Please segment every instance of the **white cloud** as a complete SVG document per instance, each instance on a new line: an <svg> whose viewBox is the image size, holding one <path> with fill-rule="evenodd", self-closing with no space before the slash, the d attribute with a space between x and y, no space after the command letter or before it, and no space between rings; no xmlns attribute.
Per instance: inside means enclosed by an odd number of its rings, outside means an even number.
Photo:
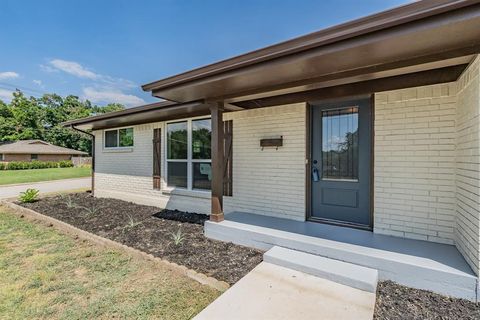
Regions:
<svg viewBox="0 0 480 320"><path fill-rule="evenodd" d="M11 71L6 71L8 72L0 72L0 80L11 79L18 78L19 76L19 74L15 72Z"/></svg>
<svg viewBox="0 0 480 320"><path fill-rule="evenodd" d="M42 70L46 72L51 73L59 72L59 70L52 67L48 65L41 64L39 65Z"/></svg>
<svg viewBox="0 0 480 320"><path fill-rule="evenodd" d="M130 106L134 106L138 105L145 104L145 101L141 98L134 95L124 93L120 91L113 89L97 90L99 89L88 87L83 89L83 95L84 99L87 99L94 103L120 103L130 107Z"/></svg>
<svg viewBox="0 0 480 320"><path fill-rule="evenodd" d="M133 88L137 86L136 84L129 80L114 77L97 73L83 66L79 63L74 61L70 61L59 59L54 59L49 61L47 65L40 65L41 69L47 72L57 72L61 71L69 74L79 78L88 79L93 81L104 86L108 86L112 87L116 89L127 88Z"/></svg>
<svg viewBox="0 0 480 320"><path fill-rule="evenodd" d="M126 93L123 91L138 87L135 83L126 79L113 77L109 75L100 74L87 67L84 66L78 62L59 59L51 59L45 64L39 66L43 71L51 73L57 73L62 72L87 81L89 83L84 83L83 94L83 98L97 104L106 103L120 103L128 106L132 106L144 104L146 102L141 98L132 94ZM40 86L44 86L42 82L38 80L34 80L34 83Z"/></svg>
<svg viewBox="0 0 480 320"><path fill-rule="evenodd" d="M9 102L13 99L13 95L14 91L9 90L0 88L0 100L1 100L8 103Z"/></svg>
<svg viewBox="0 0 480 320"><path fill-rule="evenodd" d="M81 78L85 78L95 80L101 76L85 68L80 64L76 62L72 61L68 61L59 59L54 59L49 61L49 63L53 68Z"/></svg>
<svg viewBox="0 0 480 320"><path fill-rule="evenodd" d="M38 86L43 88L44 86L43 87L43 82L40 80L33 80L32 82Z"/></svg>

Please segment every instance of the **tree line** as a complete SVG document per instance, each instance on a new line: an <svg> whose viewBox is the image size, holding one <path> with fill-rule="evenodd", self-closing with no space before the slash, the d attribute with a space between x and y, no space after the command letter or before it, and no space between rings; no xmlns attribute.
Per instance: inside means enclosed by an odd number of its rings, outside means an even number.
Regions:
<svg viewBox="0 0 480 320"><path fill-rule="evenodd" d="M6 103L0 100L0 143L4 142L21 140L38 139L60 146L87 152L91 152L91 142L90 137L68 128L63 128L60 124L65 121L77 119L99 114L126 109L123 105L115 103L102 106L92 105L90 101L82 101L76 96L71 95L64 97L54 94L45 94L39 98L25 96L23 92L18 90L13 93L13 98L10 103Z"/></svg>

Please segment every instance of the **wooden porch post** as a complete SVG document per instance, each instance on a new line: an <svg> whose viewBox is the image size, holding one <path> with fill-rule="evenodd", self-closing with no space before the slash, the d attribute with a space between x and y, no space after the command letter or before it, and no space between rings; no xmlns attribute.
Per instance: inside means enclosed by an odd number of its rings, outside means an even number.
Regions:
<svg viewBox="0 0 480 320"><path fill-rule="evenodd" d="M212 195L211 200L211 211L210 220L216 222L220 222L224 220L223 203L223 190L224 186L223 182L224 170L224 135L223 114L224 106L223 102L215 102L210 106L212 127L211 154L212 175L211 192Z"/></svg>

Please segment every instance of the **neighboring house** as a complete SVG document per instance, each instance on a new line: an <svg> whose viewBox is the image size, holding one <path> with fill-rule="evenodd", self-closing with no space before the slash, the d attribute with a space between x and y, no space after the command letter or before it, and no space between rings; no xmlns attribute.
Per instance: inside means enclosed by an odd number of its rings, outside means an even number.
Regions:
<svg viewBox="0 0 480 320"><path fill-rule="evenodd" d="M95 142L95 196L112 197L156 206L210 214L212 222L206 222L206 236L265 249L272 245L280 245L379 269L381 277L408 285L477 300L480 265L480 57L480 1L417 1L416 2L144 85L143 89L156 97L175 102L161 102L65 123L78 130L92 130Z"/></svg>
<svg viewBox="0 0 480 320"><path fill-rule="evenodd" d="M35 160L40 161L53 161L70 160L74 157L88 156L88 153L72 149L61 147L39 140L20 140L22 141L10 142L6 142L0 145L0 162L23 161L31 161Z"/></svg>

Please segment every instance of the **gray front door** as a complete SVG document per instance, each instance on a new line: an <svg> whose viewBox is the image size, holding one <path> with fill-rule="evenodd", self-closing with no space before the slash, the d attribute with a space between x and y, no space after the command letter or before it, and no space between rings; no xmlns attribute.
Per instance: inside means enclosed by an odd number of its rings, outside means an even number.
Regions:
<svg viewBox="0 0 480 320"><path fill-rule="evenodd" d="M311 104L311 172L311 220L317 220L334 223L344 224L367 228L372 226L370 210L371 156L371 103L369 98L355 100L327 103L317 103Z"/></svg>

